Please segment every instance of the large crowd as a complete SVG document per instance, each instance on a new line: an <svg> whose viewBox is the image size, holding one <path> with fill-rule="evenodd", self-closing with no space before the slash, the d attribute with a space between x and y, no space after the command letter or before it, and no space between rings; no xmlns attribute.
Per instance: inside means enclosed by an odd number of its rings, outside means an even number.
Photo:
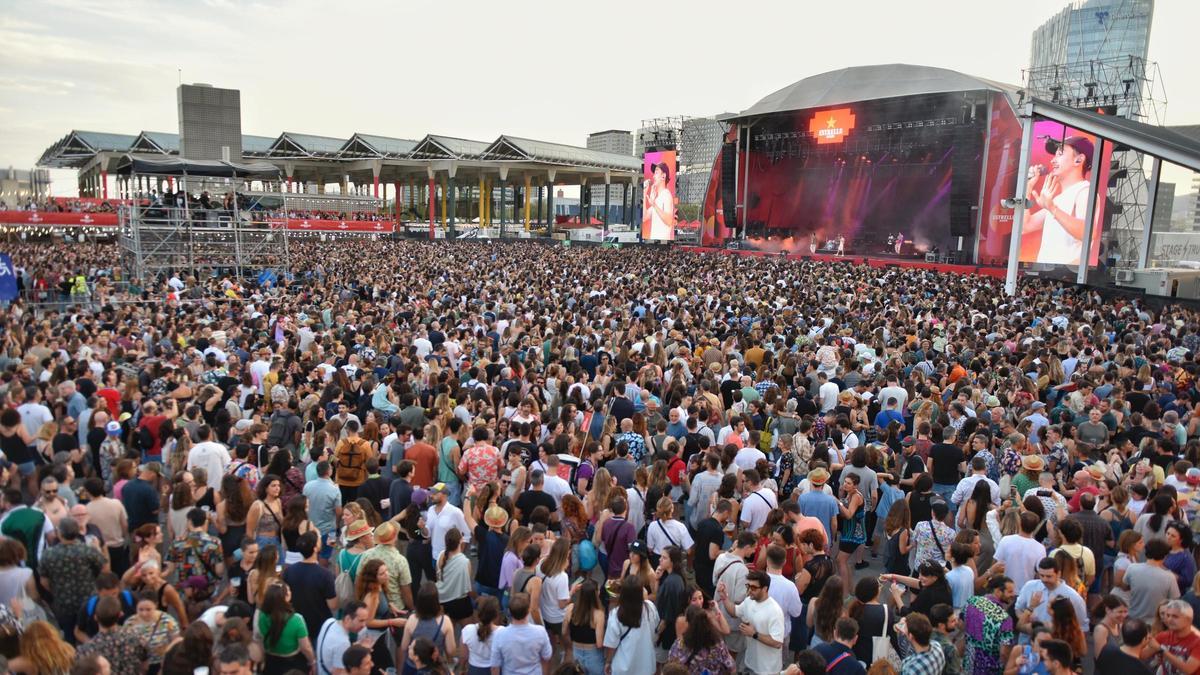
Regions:
<svg viewBox="0 0 1200 675"><path fill-rule="evenodd" d="M1174 304L1161 309L1031 277L1009 298L991 277L647 248L561 248L540 243L347 241L293 243L291 269L263 288L248 280L180 272L130 283L78 306L11 303L0 317L0 650L10 672L27 675L484 673L890 675L1195 675L1200 669L1195 533L1200 529L1200 313ZM119 275L113 245L24 243L11 249L23 283L62 278L93 285Z"/></svg>

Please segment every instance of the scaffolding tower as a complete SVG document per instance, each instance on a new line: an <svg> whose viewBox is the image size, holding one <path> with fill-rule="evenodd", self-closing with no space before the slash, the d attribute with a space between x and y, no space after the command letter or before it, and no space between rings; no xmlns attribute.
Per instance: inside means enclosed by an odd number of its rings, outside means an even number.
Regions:
<svg viewBox="0 0 1200 675"><path fill-rule="evenodd" d="M1020 97L1035 97L1070 107L1088 109L1156 125L1163 125L1167 102L1157 64L1134 55L1025 69L1025 86L1019 93ZM1119 144L1113 148L1105 211L1108 219L1101 236L1110 254L1106 257L1116 261L1115 267L1136 267L1140 260L1145 228L1149 228L1150 199L1153 177L1147 175L1142 154Z"/></svg>
<svg viewBox="0 0 1200 675"><path fill-rule="evenodd" d="M690 221L699 220L707 187L715 159L720 149L724 131L720 123L712 117L687 116L677 115L642 120L637 139L637 153L639 157L649 151L674 149L677 153L676 195L679 202L680 219Z"/></svg>

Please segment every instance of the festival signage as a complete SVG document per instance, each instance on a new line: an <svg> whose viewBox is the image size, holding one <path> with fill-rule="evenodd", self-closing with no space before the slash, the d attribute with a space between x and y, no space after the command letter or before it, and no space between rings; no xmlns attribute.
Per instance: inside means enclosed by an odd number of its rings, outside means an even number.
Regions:
<svg viewBox="0 0 1200 675"><path fill-rule="evenodd" d="M16 299L19 293L15 269L9 254L0 253L0 301L11 301Z"/></svg>
<svg viewBox="0 0 1200 675"><path fill-rule="evenodd" d="M852 110L847 108L841 108L816 113L809 123L809 130L816 139L817 145L828 144L840 144L855 127L855 116Z"/></svg>
<svg viewBox="0 0 1200 675"><path fill-rule="evenodd" d="M116 227L118 223L118 215L114 213L45 212L39 211L0 211L0 224L7 225L39 227Z"/></svg>
<svg viewBox="0 0 1200 675"><path fill-rule="evenodd" d="M337 232L379 234L391 234L396 228L396 223L392 221L369 221L335 220L290 218L286 220L274 220L270 221L272 228L280 229L285 227L289 231Z"/></svg>

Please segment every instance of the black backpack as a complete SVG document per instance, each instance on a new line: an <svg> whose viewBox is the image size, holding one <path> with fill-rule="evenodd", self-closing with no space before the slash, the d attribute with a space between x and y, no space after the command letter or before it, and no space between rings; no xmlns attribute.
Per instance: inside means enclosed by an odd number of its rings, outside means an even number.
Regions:
<svg viewBox="0 0 1200 675"><path fill-rule="evenodd" d="M287 437L288 422L291 416L290 412L278 411L271 416L269 432L267 439L267 446L271 447L288 448L291 444L291 439Z"/></svg>
<svg viewBox="0 0 1200 675"><path fill-rule="evenodd" d="M149 451L153 448L155 441L154 436L147 425L141 425L135 431L132 437L134 448L144 453Z"/></svg>

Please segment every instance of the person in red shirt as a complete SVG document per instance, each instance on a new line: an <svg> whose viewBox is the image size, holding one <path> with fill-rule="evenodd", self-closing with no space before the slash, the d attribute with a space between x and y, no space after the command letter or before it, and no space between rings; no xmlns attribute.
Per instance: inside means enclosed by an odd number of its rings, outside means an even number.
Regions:
<svg viewBox="0 0 1200 675"><path fill-rule="evenodd" d="M1142 653L1143 659L1153 655L1160 657L1163 675L1193 675L1200 670L1200 632L1193 624L1193 607L1185 600L1173 600L1164 604L1160 610L1160 615L1167 630L1159 633L1148 643L1152 654Z"/></svg>
<svg viewBox="0 0 1200 675"><path fill-rule="evenodd" d="M413 429L413 444L404 453L403 458L413 462L414 468L411 478L411 482L414 487L428 488L434 484L439 458L436 448L423 440L424 429L419 426Z"/></svg>
<svg viewBox="0 0 1200 675"><path fill-rule="evenodd" d="M1075 513L1081 510L1080 499L1084 493L1095 496L1099 494L1099 489L1096 483L1104 478L1104 470L1103 465L1091 465L1085 470L1079 470L1074 474L1073 481L1075 491L1068 503L1068 508L1071 513Z"/></svg>
<svg viewBox="0 0 1200 675"><path fill-rule="evenodd" d="M143 455L143 462L162 461L162 445L165 437L161 429L164 423L174 419L178 416L177 404L174 399L169 399L160 412L158 403L153 400L145 402L142 407L142 416L136 429L147 429L153 440L151 447L142 449Z"/></svg>

